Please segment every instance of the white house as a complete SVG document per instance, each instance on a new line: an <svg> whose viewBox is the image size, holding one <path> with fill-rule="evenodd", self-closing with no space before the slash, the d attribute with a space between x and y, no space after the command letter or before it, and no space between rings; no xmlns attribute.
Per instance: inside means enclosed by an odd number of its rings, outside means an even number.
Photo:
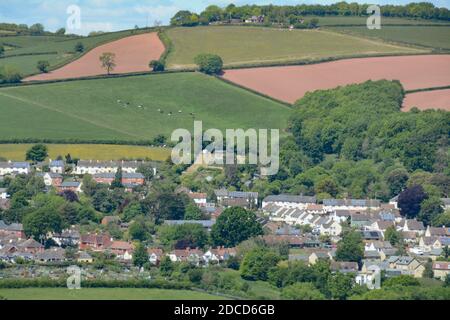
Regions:
<svg viewBox="0 0 450 320"><path fill-rule="evenodd" d="M80 160L77 165L72 174L81 175L88 174L93 175L103 173L116 173L118 168L121 167L123 172L128 173L136 173L137 169L146 163L143 161L96 161L90 160L86 161L84 160ZM154 174L156 174L156 168L153 168Z"/></svg>
<svg viewBox="0 0 450 320"><path fill-rule="evenodd" d="M0 188L0 199L7 199L9 196L7 192L7 189L5 188Z"/></svg>
<svg viewBox="0 0 450 320"><path fill-rule="evenodd" d="M29 163L27 162L13 162L10 161L6 162L0 162L0 176L15 174L29 174L31 171L31 167Z"/></svg>
<svg viewBox="0 0 450 320"><path fill-rule="evenodd" d="M262 209L269 205L276 205L283 208L289 208L306 209L310 205L316 205L316 197L289 195L271 195L263 199L262 205Z"/></svg>
<svg viewBox="0 0 450 320"><path fill-rule="evenodd" d="M50 160L49 167L51 173L62 174L63 174L65 169L65 165L63 160Z"/></svg>
<svg viewBox="0 0 450 320"><path fill-rule="evenodd" d="M368 200L362 199L324 199L323 202L324 209L328 211L345 210L351 210L362 211L379 209L381 207L381 203L379 200L369 199Z"/></svg>

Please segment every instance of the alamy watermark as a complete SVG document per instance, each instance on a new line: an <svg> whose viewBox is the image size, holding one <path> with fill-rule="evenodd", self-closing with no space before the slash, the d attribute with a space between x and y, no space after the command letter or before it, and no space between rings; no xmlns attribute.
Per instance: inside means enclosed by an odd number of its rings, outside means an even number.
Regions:
<svg viewBox="0 0 450 320"><path fill-rule="evenodd" d="M81 19L81 8L77 5L71 5L67 8L66 12L69 16L66 22L66 26L67 30L72 31L80 30L82 28Z"/></svg>
<svg viewBox="0 0 450 320"><path fill-rule="evenodd" d="M193 136L188 129L176 129L171 136L171 142L179 142L172 150L171 160L175 164L225 165L242 165L246 164L257 165L261 168L261 175L266 176L277 174L279 169L279 129L249 129L245 131L242 129L226 129L225 136L220 129L209 129L203 132L203 125L202 121L195 121ZM205 142L210 143L205 147L203 147Z"/></svg>
<svg viewBox="0 0 450 320"><path fill-rule="evenodd" d="M67 279L67 288L70 290L77 290L81 289L81 277L82 271L80 270L82 269L77 266L73 265L74 266L70 266L67 268L67 272L70 276Z"/></svg>
<svg viewBox="0 0 450 320"><path fill-rule="evenodd" d="M381 29L381 8L377 5L370 5L367 9L367 14L369 14L370 15L367 20L366 24L368 29L371 30L377 30Z"/></svg>

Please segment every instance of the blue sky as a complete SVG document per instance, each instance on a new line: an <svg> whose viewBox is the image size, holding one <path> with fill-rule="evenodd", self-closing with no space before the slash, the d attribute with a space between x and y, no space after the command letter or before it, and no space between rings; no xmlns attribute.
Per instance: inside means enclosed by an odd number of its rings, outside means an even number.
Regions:
<svg viewBox="0 0 450 320"><path fill-rule="evenodd" d="M45 25L46 29L53 31L60 27L65 27L68 18L67 9L70 5L78 5L81 10L81 29L75 33L84 34L94 30L113 31L131 28L137 25L141 26L152 25L156 19L167 24L172 16L179 10L184 9L199 12L209 5L214 4L221 6L226 6L231 2L237 5L248 4L283 4L316 3L327 4L337 2L337 0L247 0L131 0L0 0L0 22L7 22L31 24L39 22ZM375 4L405 4L414 1L410 0L377 0ZM450 0L428 0L437 6L450 8ZM373 2L368 1L355 1L363 3Z"/></svg>

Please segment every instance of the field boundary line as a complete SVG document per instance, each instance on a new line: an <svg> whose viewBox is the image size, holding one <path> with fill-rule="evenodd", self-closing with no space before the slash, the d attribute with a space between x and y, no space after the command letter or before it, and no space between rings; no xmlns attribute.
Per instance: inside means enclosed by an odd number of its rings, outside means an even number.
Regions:
<svg viewBox="0 0 450 320"><path fill-rule="evenodd" d="M405 90L405 94L410 94L420 92L434 91L445 90L450 89L450 85L445 86L435 87L424 88L409 90Z"/></svg>
<svg viewBox="0 0 450 320"><path fill-rule="evenodd" d="M59 113L64 115L70 117L86 122L95 126L99 127L120 133L128 135L133 137L142 139L142 137L122 130L93 121L86 118L65 112L61 110L44 104L19 97L0 91L0 95L13 99L17 100L34 105L44 109Z"/></svg>

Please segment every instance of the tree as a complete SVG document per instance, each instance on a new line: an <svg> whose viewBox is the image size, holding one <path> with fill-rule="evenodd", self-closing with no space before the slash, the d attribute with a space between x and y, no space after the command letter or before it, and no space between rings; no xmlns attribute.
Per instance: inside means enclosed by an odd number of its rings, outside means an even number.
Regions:
<svg viewBox="0 0 450 320"><path fill-rule="evenodd" d="M154 169L152 165L150 164L143 164L139 166L136 171L144 176L146 181L150 181L153 178L154 174Z"/></svg>
<svg viewBox="0 0 450 320"><path fill-rule="evenodd" d="M24 217L23 226L25 234L43 242L49 232L61 232L62 228L62 221L61 216L56 210L44 207L33 212Z"/></svg>
<svg viewBox="0 0 450 320"><path fill-rule="evenodd" d="M196 224L184 224L180 225L176 225L172 226L165 225L160 227L158 232L160 241L165 245L176 249L195 248L201 248L205 247L208 242L208 235L202 225Z"/></svg>
<svg viewBox="0 0 450 320"><path fill-rule="evenodd" d="M84 52L85 48L82 42L77 42L74 48L76 50L74 51L80 53Z"/></svg>
<svg viewBox="0 0 450 320"><path fill-rule="evenodd" d="M404 169L403 168L399 168L399 169L392 170L387 176L386 180L388 184L391 196L395 196L402 192L404 188L405 188L409 178L408 172Z"/></svg>
<svg viewBox="0 0 450 320"><path fill-rule="evenodd" d="M111 188L114 189L119 188L123 188L122 179L122 169L123 168L119 167L116 172L115 177L112 183L111 184Z"/></svg>
<svg viewBox="0 0 450 320"><path fill-rule="evenodd" d="M156 60L152 60L149 65L150 68L155 72L161 72L165 70L165 64L160 61Z"/></svg>
<svg viewBox="0 0 450 320"><path fill-rule="evenodd" d="M324 177L317 183L315 188L316 190L316 194L325 193L326 193L334 197L338 194L338 186L335 180L329 177Z"/></svg>
<svg viewBox="0 0 450 320"><path fill-rule="evenodd" d="M215 246L220 246L233 247L243 241L255 236L262 235L263 231L261 224L257 221L257 217L253 212L237 207L233 207L227 209L221 214L212 228L211 235L212 240Z"/></svg>
<svg viewBox="0 0 450 320"><path fill-rule="evenodd" d="M199 71L208 74L212 75L215 74L219 74L222 72L223 66L223 62L221 57L217 55L213 54L200 54L195 57L194 62L198 65Z"/></svg>
<svg viewBox="0 0 450 320"><path fill-rule="evenodd" d="M145 241L146 241L151 238L151 234L153 231L153 225L145 221L146 220L142 217L138 217L130 226L128 230L129 235L132 240Z"/></svg>
<svg viewBox="0 0 450 320"><path fill-rule="evenodd" d="M36 35L42 35L44 32L44 26L42 24L38 23L36 24L34 24L31 26L29 28L31 35L35 36Z"/></svg>
<svg viewBox="0 0 450 320"><path fill-rule="evenodd" d="M17 83L21 82L22 76L20 72L14 68L10 66L7 65L5 66L0 67L0 84L3 83Z"/></svg>
<svg viewBox="0 0 450 320"><path fill-rule="evenodd" d="M26 160L30 160L36 163L44 161L48 155L48 151L47 146L46 146L42 144L37 144L32 147L26 152Z"/></svg>
<svg viewBox="0 0 450 320"><path fill-rule="evenodd" d="M353 274L346 274L338 272L331 275L328 280L328 289L332 298L338 300L344 300L352 294L352 290L355 283Z"/></svg>
<svg viewBox="0 0 450 320"><path fill-rule="evenodd" d="M106 69L107 70L107 74L110 75L111 71L113 71L116 66L115 60L116 56L114 53L106 52L101 55L99 59L101 63L102 68Z"/></svg>
<svg viewBox="0 0 450 320"><path fill-rule="evenodd" d="M433 225L439 227L443 226L448 227L450 227L450 210L448 210L436 217L435 218L433 222Z"/></svg>
<svg viewBox="0 0 450 320"><path fill-rule="evenodd" d="M133 258L133 265L134 265L141 268L142 267L147 263L149 262L149 256L146 248L142 243L138 243L135 250L134 249Z"/></svg>
<svg viewBox="0 0 450 320"><path fill-rule="evenodd" d="M189 27L198 25L199 23L199 16L189 11L185 10L181 10L176 13L171 19L171 25L180 26L189 26Z"/></svg>
<svg viewBox="0 0 450 320"><path fill-rule="evenodd" d="M174 266L172 261L171 261L170 257L166 256L164 256L161 260L159 267L160 267L160 271L163 276L170 276L174 270Z"/></svg>
<svg viewBox="0 0 450 320"><path fill-rule="evenodd" d="M325 296L311 283L297 283L286 287L282 290L281 297L286 300L325 300Z"/></svg>
<svg viewBox="0 0 450 320"><path fill-rule="evenodd" d="M56 34L61 36L64 35L65 35L66 31L66 29L65 28L61 28L59 29L55 32Z"/></svg>
<svg viewBox="0 0 450 320"><path fill-rule="evenodd" d="M37 62L37 69L42 72L45 73L49 72L48 71L48 69L50 65L48 61L47 61L42 60Z"/></svg>
<svg viewBox="0 0 450 320"><path fill-rule="evenodd" d="M184 220L202 220L203 218L203 214L200 208L198 208L194 203L190 203L186 206L186 210Z"/></svg>
<svg viewBox="0 0 450 320"><path fill-rule="evenodd" d="M384 234L384 236L385 240L390 242L390 244L394 246L402 243L403 239L402 238L402 234L398 231L396 230L395 226L389 226L386 230Z"/></svg>
<svg viewBox="0 0 450 320"><path fill-rule="evenodd" d="M436 197L431 197L427 199L426 199L422 202L420 206L420 210L419 214L417 218L421 221L426 225L431 225L433 221L434 221L444 212L443 205L443 204L440 198Z"/></svg>
<svg viewBox="0 0 450 320"><path fill-rule="evenodd" d="M5 51L4 46L2 45L0 45L0 56L4 56L3 55Z"/></svg>
<svg viewBox="0 0 450 320"><path fill-rule="evenodd" d="M280 261L280 257L274 252L268 249L264 248L258 248L249 252L245 255L240 268L241 277L245 279L254 281L259 280L266 281L268 278L269 271Z"/></svg>
<svg viewBox="0 0 450 320"><path fill-rule="evenodd" d="M420 206L423 200L425 200L427 197L421 185L415 185L409 188L408 188L401 192L398 198L398 206L400 209L400 213L404 216L410 219L414 218L419 214L420 210Z"/></svg>
<svg viewBox="0 0 450 320"><path fill-rule="evenodd" d="M343 235L343 239L338 242L336 253L336 261L349 261L361 263L361 261L364 256L364 246L361 234L357 231L351 230Z"/></svg>

